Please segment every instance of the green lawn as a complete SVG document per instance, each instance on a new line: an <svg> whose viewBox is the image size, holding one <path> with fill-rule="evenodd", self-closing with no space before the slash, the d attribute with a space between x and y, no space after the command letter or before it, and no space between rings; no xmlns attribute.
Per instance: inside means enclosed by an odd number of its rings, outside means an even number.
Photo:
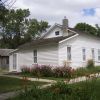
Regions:
<svg viewBox="0 0 100 100"><path fill-rule="evenodd" d="M43 82L35 82L27 81L27 83L23 82L21 79L13 78L8 77L0 76L0 93L2 93L6 92L19 90L24 88L24 84L27 84L29 88L33 86L34 85L38 85L36 86L42 85L47 83Z"/></svg>

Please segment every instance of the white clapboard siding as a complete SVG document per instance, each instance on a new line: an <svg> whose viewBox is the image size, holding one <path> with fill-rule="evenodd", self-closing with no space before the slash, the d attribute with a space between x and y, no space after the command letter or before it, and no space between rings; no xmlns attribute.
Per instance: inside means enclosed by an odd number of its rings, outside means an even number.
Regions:
<svg viewBox="0 0 100 100"><path fill-rule="evenodd" d="M54 65L58 65L58 44L54 45L52 45L41 47L39 47L38 52L38 63L41 64L47 64Z"/></svg>
<svg viewBox="0 0 100 100"><path fill-rule="evenodd" d="M18 60L17 64L17 68L16 71L20 71L23 66L31 67L34 63L33 50L36 49L37 49L37 63L40 65L58 65L58 44L51 44L53 45L48 45L36 47L30 49L24 50L19 51L17 54ZM13 68L13 61L12 63L13 59L11 54L10 59L10 71L14 71Z"/></svg>
<svg viewBox="0 0 100 100"><path fill-rule="evenodd" d="M100 65L100 62L98 60L98 49L100 49L100 39L90 36L86 35L80 35L78 36L73 38L69 40L59 44L59 65L62 65L64 60L68 61L67 60L67 46L70 45L72 50L72 59L71 63L72 67L76 68L78 67L82 67L86 65L87 61L87 60L92 58L92 54L91 49L94 48L95 52L95 63L96 65ZM85 48L86 50L86 60L85 62L83 61L82 48Z"/></svg>
<svg viewBox="0 0 100 100"><path fill-rule="evenodd" d="M55 37L62 36L62 32L63 33L61 29L62 28L56 27L48 33L44 38L50 38ZM55 35L56 30L57 31L59 31L59 35Z"/></svg>

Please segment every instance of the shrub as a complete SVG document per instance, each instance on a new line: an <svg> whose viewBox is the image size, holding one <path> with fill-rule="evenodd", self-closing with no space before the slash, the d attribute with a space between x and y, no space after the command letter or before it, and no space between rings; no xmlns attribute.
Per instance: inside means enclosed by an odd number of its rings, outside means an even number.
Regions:
<svg viewBox="0 0 100 100"><path fill-rule="evenodd" d="M49 77L53 76L53 72L51 66L47 65L42 65L41 70L41 75L45 77Z"/></svg>
<svg viewBox="0 0 100 100"><path fill-rule="evenodd" d="M41 75L41 66L37 65L33 66L32 65L31 71L31 75L34 76L38 77L38 79Z"/></svg>
<svg viewBox="0 0 100 100"><path fill-rule="evenodd" d="M30 74L30 70L32 70L30 68L26 66L22 66L21 71L23 75L27 75Z"/></svg>
<svg viewBox="0 0 100 100"><path fill-rule="evenodd" d="M72 93L72 89L70 85L69 85L63 81L59 81L61 82L58 82L52 85L50 89L53 93L63 94L70 95Z"/></svg>
<svg viewBox="0 0 100 100"><path fill-rule="evenodd" d="M55 77L59 77L70 78L72 77L73 69L70 67L56 67L58 68L54 68L53 71Z"/></svg>
<svg viewBox="0 0 100 100"><path fill-rule="evenodd" d="M86 67L89 68L94 68L95 64L94 66L94 61L91 59L87 61L87 63Z"/></svg>
<svg viewBox="0 0 100 100"><path fill-rule="evenodd" d="M52 68L50 65L41 65L35 64L37 65L32 66L32 68L29 68L25 66L21 69L22 73L34 76L41 77L39 76L46 77L53 77L51 76L56 77L69 78L73 77L72 76L72 73L75 71L70 67L57 67L53 69Z"/></svg>
<svg viewBox="0 0 100 100"><path fill-rule="evenodd" d="M89 73L87 69L88 68L81 67L79 68L77 68L74 73L74 77L84 76L88 74Z"/></svg>

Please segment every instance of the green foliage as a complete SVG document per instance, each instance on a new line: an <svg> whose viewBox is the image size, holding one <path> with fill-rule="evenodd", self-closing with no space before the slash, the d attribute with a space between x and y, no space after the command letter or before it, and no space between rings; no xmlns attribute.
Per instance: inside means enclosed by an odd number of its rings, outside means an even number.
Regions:
<svg viewBox="0 0 100 100"><path fill-rule="evenodd" d="M26 66L22 67L22 73L26 73L25 74L34 76L39 77L37 76L46 77L53 77L60 78L58 77L66 78L70 79L71 78L74 71L71 67L59 67L59 66L55 68L50 67L52 66L46 65L37 65L35 66L31 67L33 68L29 68Z"/></svg>
<svg viewBox="0 0 100 100"><path fill-rule="evenodd" d="M70 79L71 78L74 71L71 67L56 67L58 68L54 68L53 71L55 77L59 77L68 78Z"/></svg>
<svg viewBox="0 0 100 100"><path fill-rule="evenodd" d="M45 21L38 21L35 19L30 19L28 18L30 14L30 13L29 9L18 9L14 10L14 9L9 10L5 8L2 8L2 11L0 11L0 34L2 37L2 39L0 41L0 47L3 48L17 48L18 46L30 41L37 35L35 34L39 35L44 31L45 31L48 26L48 23Z"/></svg>
<svg viewBox="0 0 100 100"><path fill-rule="evenodd" d="M77 77L90 75L91 74L100 73L100 66L96 66L94 67L89 68L85 67L77 68L74 72L73 77Z"/></svg>
<svg viewBox="0 0 100 100"><path fill-rule="evenodd" d="M100 98L99 99L100 95L99 97L100 89L100 79L99 81L95 80L91 80L93 81L89 81L78 83L72 84L70 85L63 82L58 82L50 87L49 87L45 89L41 89L38 87L34 86L31 90L24 93L22 93L18 96L14 98L8 100L99 100Z"/></svg>
<svg viewBox="0 0 100 100"><path fill-rule="evenodd" d="M34 37L36 36L34 35L39 35L44 31L46 31L46 28L50 27L48 26L48 22L44 21L40 20L42 21L39 21L35 19L29 19L28 33L29 33Z"/></svg>
<svg viewBox="0 0 100 100"><path fill-rule="evenodd" d="M58 81L57 83L52 85L50 89L53 93L58 94L62 94L71 95L71 94L73 91L71 86L67 84L63 81Z"/></svg>
<svg viewBox="0 0 100 100"><path fill-rule="evenodd" d="M81 68L77 68L74 73L73 77L77 77L84 76L88 74L90 74L88 70L86 69L88 68L84 68L82 66Z"/></svg>
<svg viewBox="0 0 100 100"><path fill-rule="evenodd" d="M53 74L51 66L47 66L45 64L42 68L41 66L41 72L42 76L49 77L49 76L53 76Z"/></svg>
<svg viewBox="0 0 100 100"><path fill-rule="evenodd" d="M3 93L13 91L19 90L23 89L24 85L24 84L23 80L17 78L13 78L9 77L0 76L0 94ZM34 85L41 86L39 85L48 84L45 82L35 82L27 81L27 84L28 88L32 87Z"/></svg>
<svg viewBox="0 0 100 100"><path fill-rule="evenodd" d="M96 26L97 32L97 36L99 36L100 38L100 28L98 24L94 25Z"/></svg>
<svg viewBox="0 0 100 100"><path fill-rule="evenodd" d="M94 67L95 65L94 66L94 61L91 59L87 61L87 63L86 67L89 68L89 69Z"/></svg>
<svg viewBox="0 0 100 100"><path fill-rule="evenodd" d="M84 23L78 23L77 25L76 23L75 29L77 29L81 31L89 33L95 35L97 34L97 32L96 28L88 24Z"/></svg>

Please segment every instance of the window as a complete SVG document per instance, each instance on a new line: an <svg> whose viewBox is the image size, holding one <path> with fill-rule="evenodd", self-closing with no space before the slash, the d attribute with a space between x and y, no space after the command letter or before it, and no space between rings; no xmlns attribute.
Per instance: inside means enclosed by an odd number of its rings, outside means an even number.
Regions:
<svg viewBox="0 0 100 100"><path fill-rule="evenodd" d="M98 59L100 62L100 48L98 51Z"/></svg>
<svg viewBox="0 0 100 100"><path fill-rule="evenodd" d="M56 30L55 35L59 35L59 31L57 31Z"/></svg>
<svg viewBox="0 0 100 100"><path fill-rule="evenodd" d="M92 58L94 61L95 58L94 47L92 50Z"/></svg>
<svg viewBox="0 0 100 100"><path fill-rule="evenodd" d="M17 54L13 54L13 69L16 69L16 63L17 61L16 62L17 58L16 60Z"/></svg>
<svg viewBox="0 0 100 100"><path fill-rule="evenodd" d="M34 55L33 53L34 59L34 63L37 63L37 50L35 50L33 51Z"/></svg>
<svg viewBox="0 0 100 100"><path fill-rule="evenodd" d="M87 60L86 59L86 52L85 48L82 49L83 57L83 61Z"/></svg>
<svg viewBox="0 0 100 100"><path fill-rule="evenodd" d="M70 61L71 59L71 47L68 46L67 49L67 60Z"/></svg>

